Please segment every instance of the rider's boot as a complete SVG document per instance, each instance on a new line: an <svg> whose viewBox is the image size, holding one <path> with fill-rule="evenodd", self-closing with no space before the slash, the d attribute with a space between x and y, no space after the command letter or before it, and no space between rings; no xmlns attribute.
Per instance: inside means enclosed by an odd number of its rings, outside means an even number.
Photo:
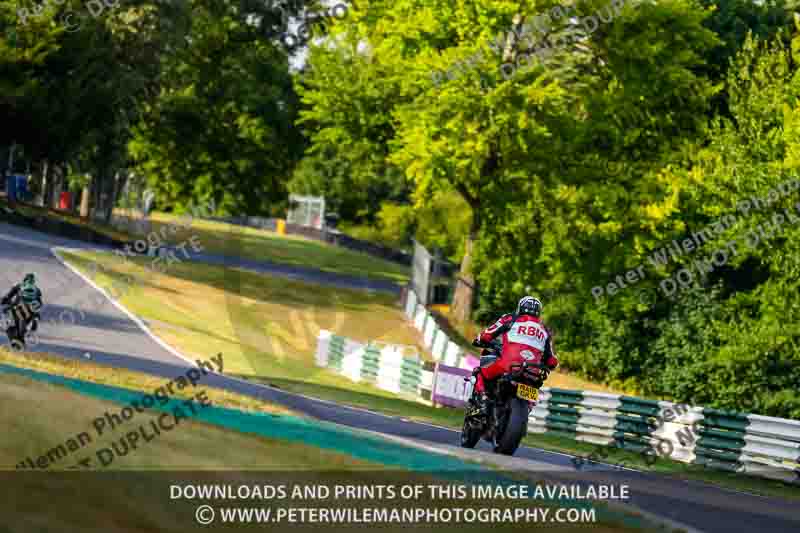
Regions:
<svg viewBox="0 0 800 533"><path fill-rule="evenodd" d="M472 408L470 411L470 416L483 417L488 417L490 410L490 398L484 393L476 393L470 398L469 402Z"/></svg>
<svg viewBox="0 0 800 533"><path fill-rule="evenodd" d="M479 408L482 416L488 416L490 412L492 404L491 400L488 395L485 393L480 396L480 404Z"/></svg>

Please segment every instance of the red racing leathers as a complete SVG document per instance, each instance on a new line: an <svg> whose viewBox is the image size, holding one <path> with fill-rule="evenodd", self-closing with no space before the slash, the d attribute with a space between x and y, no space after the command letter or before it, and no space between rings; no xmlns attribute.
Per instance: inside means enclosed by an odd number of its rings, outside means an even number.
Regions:
<svg viewBox="0 0 800 533"><path fill-rule="evenodd" d="M513 314L506 314L478 335L478 339L484 343L489 343L502 334L503 347L501 355L496 361L482 369L477 376L475 388L478 393L484 393L484 379L493 380L509 370L508 366L511 362L522 360L538 363L544 362L551 370L557 367L558 362L553 345L552 335L539 318L529 315L519 315L515 320Z"/></svg>

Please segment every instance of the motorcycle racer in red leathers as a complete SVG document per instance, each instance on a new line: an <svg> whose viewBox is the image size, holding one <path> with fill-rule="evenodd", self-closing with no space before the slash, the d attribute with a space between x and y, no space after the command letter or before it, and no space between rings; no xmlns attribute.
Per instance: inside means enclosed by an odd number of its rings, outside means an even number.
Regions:
<svg viewBox="0 0 800 533"><path fill-rule="evenodd" d="M535 363L544 363L551 371L559 365L555 352L551 333L541 320L542 303L536 298L527 295L519 301L516 312L512 314L505 314L479 334L472 345L486 346L502 335L502 351L499 358L485 366L476 368L473 372L476 376L475 389L480 402L475 408L482 413L486 413L489 399L486 393L486 381L491 381L508 371L507 362L511 357L520 358Z"/></svg>

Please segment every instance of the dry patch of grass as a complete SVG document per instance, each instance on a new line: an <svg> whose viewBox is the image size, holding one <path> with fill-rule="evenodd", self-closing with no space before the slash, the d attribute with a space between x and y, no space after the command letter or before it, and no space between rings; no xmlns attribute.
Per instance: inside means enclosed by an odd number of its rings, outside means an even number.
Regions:
<svg viewBox="0 0 800 533"><path fill-rule="evenodd" d="M158 411L145 410L129 422L98 435L92 424L95 418L103 417L106 412L119 412L119 405L80 394L65 388L20 376L0 374L0 423L5 429L5 436L0 442L0 469L13 469L28 456L34 460L60 445L82 433L88 434L90 440L84 439L78 448L59 456L54 454L48 470L67 469L86 457L91 457L90 467L101 469L148 470L189 469L204 470L216 469L327 470L358 469L378 466L338 453L303 444L246 434L191 420L182 420L169 431L163 431L149 442L141 441L139 446L115 457L105 469L94 457L98 449L110 447L129 431L133 431L157 418Z"/></svg>
<svg viewBox="0 0 800 533"><path fill-rule="evenodd" d="M216 254L318 269L323 271L373 279L390 281L402 284L410 278L410 268L378 257L299 236L279 234L262 229L234 225L222 222L193 218L188 228L179 230L175 233L165 232L173 244L177 244L196 234L207 252ZM151 231L158 233L166 226L186 224L190 219L187 215L181 216L155 212L149 216ZM140 216L124 210L114 210L117 215L136 219Z"/></svg>
<svg viewBox="0 0 800 533"><path fill-rule="evenodd" d="M19 353L0 348L0 362L14 366L86 381L144 392L151 392L167 383L168 379L158 377L125 369L106 366L83 360L71 360L40 353ZM205 390L213 405L251 411L282 415L295 415L296 413L283 407L254 398L211 387L199 382L197 388L174 389L174 397L184 399L192 398L200 390Z"/></svg>
<svg viewBox="0 0 800 533"><path fill-rule="evenodd" d="M148 322L157 335L192 359L203 359L220 352L225 355L225 372L244 376L300 379L328 384L340 382L342 378L316 366L314 358L319 330L325 329L350 338L366 341L372 340L414 346L422 353L421 336L407 320L392 295L327 287L218 266L182 262L172 264L166 272L160 273L144 268L148 258L134 258L125 263L108 253L63 253L64 258L86 275L90 275L92 260L101 265L93 280L106 289L128 274L140 279L140 283L132 283L121 298L121 304Z"/></svg>

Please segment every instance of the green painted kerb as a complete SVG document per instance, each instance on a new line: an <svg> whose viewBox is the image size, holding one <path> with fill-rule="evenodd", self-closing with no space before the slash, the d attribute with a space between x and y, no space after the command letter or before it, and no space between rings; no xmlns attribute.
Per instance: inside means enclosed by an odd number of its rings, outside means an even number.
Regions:
<svg viewBox="0 0 800 533"><path fill-rule="evenodd" d="M476 464L446 455L427 452L347 429L331 423L305 420L294 417L245 412L235 409L195 404L196 420L250 434L302 443L347 454L356 458L390 466L395 466L414 471L435 473L438 478L472 484L520 485L520 482ZM35 380L65 387L85 395L120 404L129 404L133 401L141 401L145 393L107 385L103 385L3 364L0 364L0 373L16 374ZM645 529L651 528L652 524L632 515L614 512L592 500L572 500L555 497L551 500L553 504L581 509L596 508L598 519L622 523L629 527ZM153 410L170 412L172 408L184 405L184 400L170 400L166 405L154 405ZM534 492L535 487L529 485L530 493Z"/></svg>
<svg viewBox="0 0 800 533"><path fill-rule="evenodd" d="M281 416L258 413L249 413L235 409L212 406L201 407L196 403L197 414L193 419L245 433L306 444L347 454L356 458L390 466L402 467L415 471L469 470L473 472L483 470L478 465L443 455L432 454L343 428L334 424L318 421L311 421L289 416ZM103 385L26 369L0 364L0 372L20 375L36 380L66 387L79 393L120 404L129 404L133 401L141 401L144 393L107 385ZM173 400L163 405L156 403L152 410L170 412L173 408L183 405L184 400ZM92 424L87 416L87 425Z"/></svg>

